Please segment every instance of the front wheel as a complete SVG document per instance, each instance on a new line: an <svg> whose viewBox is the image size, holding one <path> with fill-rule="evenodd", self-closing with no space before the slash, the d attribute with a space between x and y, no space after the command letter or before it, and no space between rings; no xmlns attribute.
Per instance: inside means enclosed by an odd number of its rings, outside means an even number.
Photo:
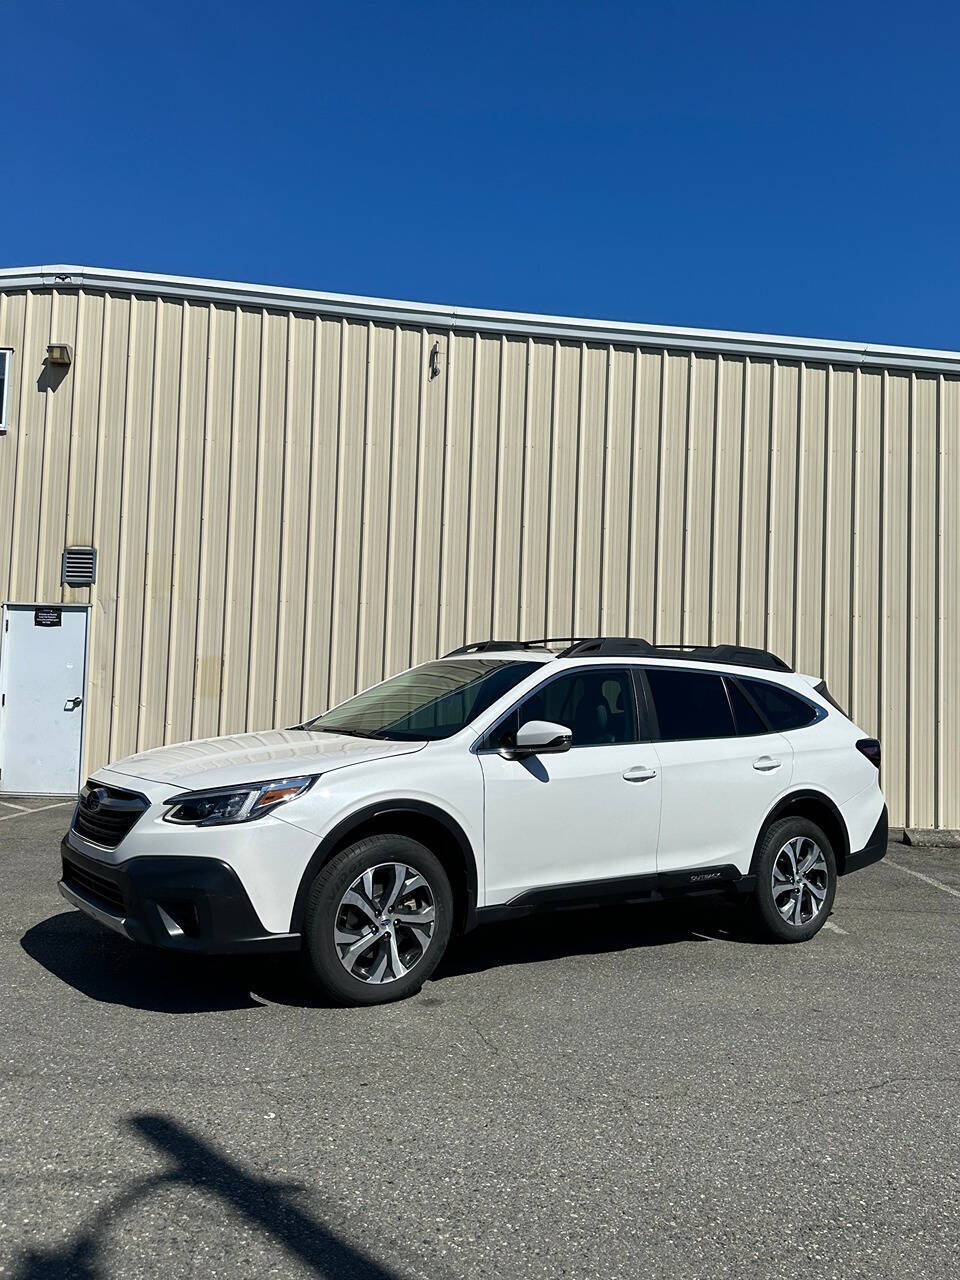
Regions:
<svg viewBox="0 0 960 1280"><path fill-rule="evenodd" d="M362 839L336 854L320 871L309 890L304 921L304 949L314 980L339 1004L371 1005L399 999L418 991L441 959L452 930L453 898L449 880L439 860L429 849L406 836L383 834Z"/></svg>
<svg viewBox="0 0 960 1280"><path fill-rule="evenodd" d="M764 835L756 867L757 879L754 900L758 920L765 933L774 940L790 942L806 941L816 934L828 918L835 896L837 876L835 854L825 833L811 821L797 817L788 817L773 823Z"/></svg>

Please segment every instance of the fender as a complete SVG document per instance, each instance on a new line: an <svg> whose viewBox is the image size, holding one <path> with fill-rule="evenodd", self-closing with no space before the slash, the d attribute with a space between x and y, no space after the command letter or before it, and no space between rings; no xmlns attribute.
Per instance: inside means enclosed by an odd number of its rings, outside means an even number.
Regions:
<svg viewBox="0 0 960 1280"><path fill-rule="evenodd" d="M351 813L335 825L322 839L305 869L295 898L290 929L295 932L302 932L303 919L309 886L321 868L351 834L394 814L410 815L438 823L442 826L460 855L459 860L462 865L466 901L463 905L461 926L466 930L473 927L476 922L478 887L476 858L470 840L457 820L440 807L420 800L398 798L369 805Z"/></svg>
<svg viewBox="0 0 960 1280"><path fill-rule="evenodd" d="M836 849L837 871L841 875L849 852L849 838L845 821L837 804L826 793L810 788L803 788L789 793L775 802L765 816L756 839L750 866L750 873L755 874L760 847L764 834L771 822L777 819L780 815L789 811L799 802L810 800L820 804L830 812L836 830L825 834L839 834L839 845Z"/></svg>

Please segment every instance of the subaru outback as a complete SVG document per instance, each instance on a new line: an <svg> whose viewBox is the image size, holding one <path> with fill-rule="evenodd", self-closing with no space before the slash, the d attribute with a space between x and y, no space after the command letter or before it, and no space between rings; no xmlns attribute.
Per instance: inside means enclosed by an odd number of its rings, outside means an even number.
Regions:
<svg viewBox="0 0 960 1280"><path fill-rule="evenodd" d="M191 952L301 951L314 979L338 1003L374 1004L415 993L437 966L452 935L484 922L570 904L660 900L684 894L720 893L745 898L769 939L794 943L812 938L830 914L839 877L878 860L886 851L887 811L879 783L880 747L837 707L820 678L797 674L771 652L735 646L658 646L639 639L594 638L572 642L487 640L397 674L296 727L210 739L145 751L98 770L84 786L62 845L62 894L99 923L136 942Z"/></svg>

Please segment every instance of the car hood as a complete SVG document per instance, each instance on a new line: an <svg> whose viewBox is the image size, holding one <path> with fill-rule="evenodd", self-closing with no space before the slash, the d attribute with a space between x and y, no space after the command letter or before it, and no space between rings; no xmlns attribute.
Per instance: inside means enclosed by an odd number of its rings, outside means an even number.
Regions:
<svg viewBox="0 0 960 1280"><path fill-rule="evenodd" d="M110 763L109 772L158 783L177 785L193 790L314 773L322 773L349 765L422 750L424 742L395 742L298 729L257 732L195 741L150 750Z"/></svg>

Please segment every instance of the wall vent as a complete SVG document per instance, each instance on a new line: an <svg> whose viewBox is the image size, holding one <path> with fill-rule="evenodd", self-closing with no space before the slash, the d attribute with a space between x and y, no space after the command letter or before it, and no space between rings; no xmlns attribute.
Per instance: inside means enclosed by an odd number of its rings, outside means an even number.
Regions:
<svg viewBox="0 0 960 1280"><path fill-rule="evenodd" d="M73 587L85 587L94 584L96 580L97 552L95 548L87 546L73 546L64 548L62 555L61 576L61 584Z"/></svg>

